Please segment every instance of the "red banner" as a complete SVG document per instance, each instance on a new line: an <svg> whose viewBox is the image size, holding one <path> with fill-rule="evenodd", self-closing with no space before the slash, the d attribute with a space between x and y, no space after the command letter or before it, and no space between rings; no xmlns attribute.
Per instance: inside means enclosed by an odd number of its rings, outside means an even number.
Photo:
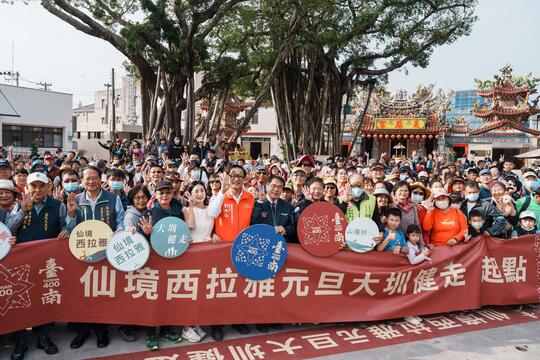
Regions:
<svg viewBox="0 0 540 360"><path fill-rule="evenodd" d="M144 268L132 273L123 273L114 269L105 261L90 265L78 261L70 253L67 243L53 239L16 245L8 256L0 262L0 334L49 322L93 322L115 324L162 325L201 325L247 323L297 323L367 321L479 308L484 305L502 305L540 302L540 237L528 236L513 240L486 239L478 238L466 244L435 249L431 255L432 261L410 266L406 257L376 252L361 254L345 251L328 258L313 257L298 246L289 244L289 253L284 267L275 278L264 281L248 281L235 272L230 259L230 244L214 245L194 244L180 258L169 260L153 254Z"/></svg>

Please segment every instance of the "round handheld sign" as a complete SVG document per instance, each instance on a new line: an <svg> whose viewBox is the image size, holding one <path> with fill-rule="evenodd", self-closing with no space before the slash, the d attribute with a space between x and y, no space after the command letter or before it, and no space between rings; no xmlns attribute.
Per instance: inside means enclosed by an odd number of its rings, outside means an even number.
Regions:
<svg viewBox="0 0 540 360"><path fill-rule="evenodd" d="M301 246L312 255L320 257L328 257L333 255L345 246L345 230L347 222L345 217L341 210L336 206L327 202L318 202L308 206L302 213L299 219L297 227L298 236Z"/></svg>
<svg viewBox="0 0 540 360"><path fill-rule="evenodd" d="M280 234L276 233L275 228L271 226L262 224L258 224L249 227L242 231L236 238L231 249L231 256L234 267L239 274L250 280L265 280L277 274L281 269L285 262L287 254L287 247L285 238Z"/></svg>
<svg viewBox="0 0 540 360"><path fill-rule="evenodd" d="M379 235L379 229L375 222L369 218L362 217L354 219L351 223L349 223L346 229L345 238L348 246L355 252L363 253L372 250L375 245L373 238Z"/></svg>
<svg viewBox="0 0 540 360"><path fill-rule="evenodd" d="M161 256L167 258L175 258L180 256L188 249L191 238L191 234L188 226L185 222L178 218L169 216L160 220L153 226L153 230L151 234L151 244L153 249Z"/></svg>
<svg viewBox="0 0 540 360"><path fill-rule="evenodd" d="M119 231L114 234L108 243L106 250L107 259L112 266L117 269L124 272L130 272L142 268L148 260L150 255L150 247L144 236L138 233L133 234L127 231Z"/></svg>
<svg viewBox="0 0 540 360"><path fill-rule="evenodd" d="M87 263L96 263L106 258L106 249L109 239L112 237L113 233L112 229L104 222L97 220L87 220L77 225L70 234L69 243L69 247L72 254L78 259Z"/></svg>
<svg viewBox="0 0 540 360"><path fill-rule="evenodd" d="M9 229L4 223L0 223L0 260L7 256L11 248L11 246L8 241L8 240L12 235Z"/></svg>

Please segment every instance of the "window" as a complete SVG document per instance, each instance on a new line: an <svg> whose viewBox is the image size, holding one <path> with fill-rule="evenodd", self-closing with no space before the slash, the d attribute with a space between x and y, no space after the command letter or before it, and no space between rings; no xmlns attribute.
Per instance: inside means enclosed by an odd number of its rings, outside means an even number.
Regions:
<svg viewBox="0 0 540 360"><path fill-rule="evenodd" d="M101 139L101 132L88 132L88 139Z"/></svg>
<svg viewBox="0 0 540 360"><path fill-rule="evenodd" d="M105 99L101 99L101 109L104 109L105 107Z"/></svg>
<svg viewBox="0 0 540 360"><path fill-rule="evenodd" d="M76 139L81 139L81 132L75 132L75 135Z"/></svg>
<svg viewBox="0 0 540 360"><path fill-rule="evenodd" d="M251 120L251 124L256 125L258 124L258 108L257 110L253 115L252 119ZM244 116L249 116L249 114L251 110L246 110L246 115Z"/></svg>
<svg viewBox="0 0 540 360"><path fill-rule="evenodd" d="M43 147L50 148L63 146L63 129L61 128L39 127L2 124L2 142L5 144L10 144L16 147L30 147L33 141L35 141L38 147Z"/></svg>
<svg viewBox="0 0 540 360"><path fill-rule="evenodd" d="M108 120L104 117L101 118L102 124L107 124L108 122Z"/></svg>

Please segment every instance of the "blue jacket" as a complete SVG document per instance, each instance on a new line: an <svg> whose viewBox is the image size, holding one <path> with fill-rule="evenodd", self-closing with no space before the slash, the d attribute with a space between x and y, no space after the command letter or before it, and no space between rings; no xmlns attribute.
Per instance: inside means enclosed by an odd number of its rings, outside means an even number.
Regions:
<svg viewBox="0 0 540 360"><path fill-rule="evenodd" d="M258 201L255 202L255 206L252 213L251 220L251 225L260 224L265 224L273 227L282 226L285 228L287 240L296 238L296 225L293 216L293 210L291 204L281 199L276 200L275 214L272 210L271 202L266 198L262 203Z"/></svg>

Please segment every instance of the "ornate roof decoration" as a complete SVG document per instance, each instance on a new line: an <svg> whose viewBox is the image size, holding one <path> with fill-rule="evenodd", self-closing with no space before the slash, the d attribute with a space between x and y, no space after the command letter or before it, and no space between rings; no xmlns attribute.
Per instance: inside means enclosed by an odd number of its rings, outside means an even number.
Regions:
<svg viewBox="0 0 540 360"><path fill-rule="evenodd" d="M465 134L470 132L470 128L468 123L466 121L464 116L460 115L454 118L454 121L451 127L450 131L456 133L461 133Z"/></svg>
<svg viewBox="0 0 540 360"><path fill-rule="evenodd" d="M493 80L489 80L483 81L476 79L477 87L477 94L487 99L487 103L481 106L475 102L472 114L483 119L484 125L480 128L470 133L472 135L477 135L499 128L510 128L530 134L538 136L538 131L528 128L524 123L528 122L529 117L540 112L537 106L540 98L530 101L530 95L536 93L536 85L540 82L540 78L533 77L531 73L525 76L516 76L511 74L513 70L510 65L506 65L500 70L500 75L495 75Z"/></svg>

